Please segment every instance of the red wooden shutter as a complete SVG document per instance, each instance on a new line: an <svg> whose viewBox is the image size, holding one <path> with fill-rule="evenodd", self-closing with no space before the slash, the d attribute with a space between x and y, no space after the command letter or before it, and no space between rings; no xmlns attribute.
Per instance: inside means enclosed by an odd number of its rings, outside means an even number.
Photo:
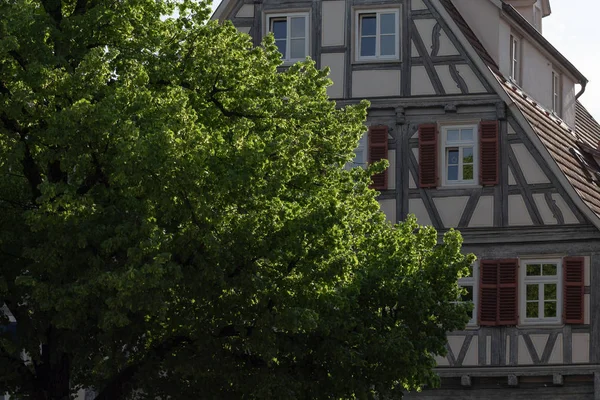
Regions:
<svg viewBox="0 0 600 400"><path fill-rule="evenodd" d="M498 121L481 121L479 130L480 140L480 185L494 185L498 184L499 156L499 132Z"/></svg>
<svg viewBox="0 0 600 400"><path fill-rule="evenodd" d="M565 323L574 324L584 324L584 257L566 257L563 259L564 291L564 301L563 318Z"/></svg>
<svg viewBox="0 0 600 400"><path fill-rule="evenodd" d="M438 137L438 129L436 124L424 124L419 126L419 186L422 188L429 188L436 187L438 183L438 165L437 161L438 155L438 145L437 141Z"/></svg>
<svg viewBox="0 0 600 400"><path fill-rule="evenodd" d="M494 260L482 260L480 263L480 267L479 271L480 275L479 300L479 325L484 326L492 326L496 325L497 321L498 298L497 294L498 290L497 284L498 278L498 262Z"/></svg>
<svg viewBox="0 0 600 400"><path fill-rule="evenodd" d="M388 126L371 126L369 129L369 164L388 158ZM386 190L388 186L388 173L387 169L381 173L376 174L372 176L373 183L371 187L378 190Z"/></svg>
<svg viewBox="0 0 600 400"><path fill-rule="evenodd" d="M517 259L498 260L498 325L516 325L518 322L518 266L519 264Z"/></svg>

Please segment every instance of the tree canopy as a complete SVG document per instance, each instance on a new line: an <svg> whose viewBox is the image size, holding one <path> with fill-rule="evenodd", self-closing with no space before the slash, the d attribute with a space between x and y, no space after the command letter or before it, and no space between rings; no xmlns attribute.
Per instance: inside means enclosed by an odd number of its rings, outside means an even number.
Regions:
<svg viewBox="0 0 600 400"><path fill-rule="evenodd" d="M364 130L367 102L338 109L325 92L331 80L309 60L280 71L280 56L271 37L258 49L229 23L207 22L209 7L203 2L158 0L2 0L0 6L0 297L8 310L0 314L0 387L20 399L63 400L81 388L94 388L97 399L161 398L336 399L394 395L435 381L433 354L445 353L446 332L463 327L468 318L463 305L453 303L461 293L456 282L473 260L461 254L459 233L447 232L441 245L433 228L418 228L414 218L393 226L379 210L376 191L369 189L370 176L386 165L345 169Z"/></svg>

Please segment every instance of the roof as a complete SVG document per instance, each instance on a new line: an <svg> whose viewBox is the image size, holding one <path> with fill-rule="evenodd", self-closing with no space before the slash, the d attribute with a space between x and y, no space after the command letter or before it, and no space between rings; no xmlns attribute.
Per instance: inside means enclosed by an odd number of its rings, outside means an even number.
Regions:
<svg viewBox="0 0 600 400"><path fill-rule="evenodd" d="M596 215L600 217L600 188L597 173L600 173L600 168L588 148L596 149L600 138L600 125L589 113L581 103L577 102L576 111L576 127L575 132L560 119L537 103L517 86L500 76L496 75L499 82L521 112L552 158L566 177L571 185L584 202Z"/></svg>

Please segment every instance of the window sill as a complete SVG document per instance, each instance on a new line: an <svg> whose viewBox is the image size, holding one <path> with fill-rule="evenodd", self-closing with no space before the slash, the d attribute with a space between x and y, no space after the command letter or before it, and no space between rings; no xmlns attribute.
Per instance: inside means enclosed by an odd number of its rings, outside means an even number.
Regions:
<svg viewBox="0 0 600 400"><path fill-rule="evenodd" d="M383 58L375 58L373 59L355 59L352 61L352 65L371 64L401 64L401 61L402 62L400 58L387 59Z"/></svg>
<svg viewBox="0 0 600 400"><path fill-rule="evenodd" d="M558 322L549 322L544 321L540 322L523 322L519 323L516 327L519 329L536 328L556 328L561 327L565 325L562 321Z"/></svg>
<svg viewBox="0 0 600 400"><path fill-rule="evenodd" d="M442 190L463 189L479 189L483 188L483 186L478 184L458 184L454 185L445 185L437 187L437 189Z"/></svg>

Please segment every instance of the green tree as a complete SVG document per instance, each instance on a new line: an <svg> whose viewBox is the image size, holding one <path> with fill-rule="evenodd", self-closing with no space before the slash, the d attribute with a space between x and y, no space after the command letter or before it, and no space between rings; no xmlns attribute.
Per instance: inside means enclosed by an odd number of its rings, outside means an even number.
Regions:
<svg viewBox="0 0 600 400"><path fill-rule="evenodd" d="M444 353L445 332L465 326L465 307L451 303L460 293L456 281L472 260L460 253L460 234L450 231L439 246L433 228L418 228L413 219L392 227L379 210L375 191L368 188L370 175L386 165L344 170L363 131L367 103L339 109L326 97L327 75L308 60L279 73L280 59L271 37L258 49L230 24L207 23L208 4L159 0L0 0L0 297L11 312L0 316L0 387L21 399L65 400L79 388L94 387L97 400L140 398L371 398L374 394L389 395L435 381L433 354ZM16 332L8 325L11 314L16 320Z"/></svg>

